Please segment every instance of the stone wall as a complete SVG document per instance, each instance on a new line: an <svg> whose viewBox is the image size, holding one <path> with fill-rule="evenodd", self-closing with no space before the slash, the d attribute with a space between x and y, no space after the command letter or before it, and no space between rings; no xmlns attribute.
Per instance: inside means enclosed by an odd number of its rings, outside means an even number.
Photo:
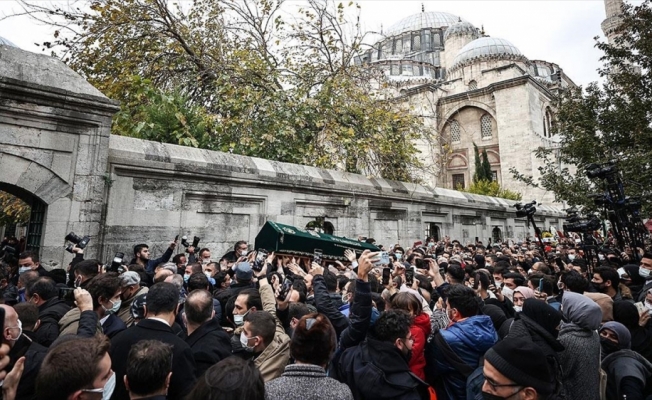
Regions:
<svg viewBox="0 0 652 400"><path fill-rule="evenodd" d="M110 180L106 204L101 257L106 260L117 251L129 252L134 244L144 242L152 246L154 256L161 254L175 235L201 236L201 247L207 246L217 258L231 248L236 241L242 239L252 242L266 219L301 227L318 217L324 216L334 225L336 235L350 237L367 236L387 245L398 243L408 245L423 238L426 226L432 222L438 226L442 235L471 241L477 236L486 243L494 227L499 227L506 237L526 237L525 221L516 218L510 201L441 189L432 190L421 186L285 163L116 136L110 136L109 171ZM558 226L561 210L540 206L536 218L541 227Z"/></svg>

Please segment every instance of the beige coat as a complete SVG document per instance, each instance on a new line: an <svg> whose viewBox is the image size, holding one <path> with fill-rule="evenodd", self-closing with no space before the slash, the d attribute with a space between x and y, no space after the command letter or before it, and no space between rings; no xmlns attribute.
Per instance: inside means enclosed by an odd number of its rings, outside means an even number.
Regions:
<svg viewBox="0 0 652 400"><path fill-rule="evenodd" d="M124 322L127 327L129 327L133 324L134 320L131 313L131 307L136 297L143 294L148 293L148 287L141 287L136 293L135 295L128 299L122 302L119 310L117 316Z"/></svg>
<svg viewBox="0 0 652 400"><path fill-rule="evenodd" d="M264 311L270 312L274 316L276 323L276 332L273 340L258 357L254 360L255 365L258 367L265 382L270 381L281 376L290 359L290 337L286 334L281 322L276 315L276 300L272 288L266 280L262 280L259 289Z"/></svg>

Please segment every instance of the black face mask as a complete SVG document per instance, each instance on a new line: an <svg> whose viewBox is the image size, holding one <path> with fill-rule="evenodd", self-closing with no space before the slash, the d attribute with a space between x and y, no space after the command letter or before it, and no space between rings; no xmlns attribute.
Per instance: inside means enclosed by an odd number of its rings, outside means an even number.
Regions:
<svg viewBox="0 0 652 400"><path fill-rule="evenodd" d="M612 341L604 337L600 337L601 348L602 348L603 353L607 354L607 355L620 350L619 344L615 343Z"/></svg>
<svg viewBox="0 0 652 400"><path fill-rule="evenodd" d="M512 396L514 395L512 395L508 397L503 397L499 396L486 392L482 392L482 396L483 400L505 400Z"/></svg>

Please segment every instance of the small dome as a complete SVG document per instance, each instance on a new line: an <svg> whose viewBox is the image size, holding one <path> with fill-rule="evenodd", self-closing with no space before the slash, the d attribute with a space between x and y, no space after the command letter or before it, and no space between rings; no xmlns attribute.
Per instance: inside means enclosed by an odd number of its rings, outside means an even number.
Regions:
<svg viewBox="0 0 652 400"><path fill-rule="evenodd" d="M446 29L444 36L444 41L446 41L449 37L466 35L470 35L474 39L480 38L480 35L477 28L470 23L466 21L460 21Z"/></svg>
<svg viewBox="0 0 652 400"><path fill-rule="evenodd" d="M504 39L488 37L482 37L469 43L460 50L453 63L452 69L465 65L482 58L498 58L520 60L524 60L525 58L518 48L508 41Z"/></svg>
<svg viewBox="0 0 652 400"><path fill-rule="evenodd" d="M0 37L0 45L5 45L18 48L19 47L10 41L2 37Z"/></svg>
<svg viewBox="0 0 652 400"><path fill-rule="evenodd" d="M423 12L406 17L388 28L384 32L385 36L393 36L405 32L418 31L425 28L438 28L451 26L459 22L461 18L452 14L443 12Z"/></svg>

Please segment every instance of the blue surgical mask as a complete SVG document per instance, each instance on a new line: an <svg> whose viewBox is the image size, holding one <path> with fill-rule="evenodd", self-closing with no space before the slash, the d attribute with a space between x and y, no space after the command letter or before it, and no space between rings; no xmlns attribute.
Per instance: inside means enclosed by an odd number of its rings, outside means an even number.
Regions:
<svg viewBox="0 0 652 400"><path fill-rule="evenodd" d="M188 282L191 275L189 274L184 274L183 278L185 283L187 283Z"/></svg>
<svg viewBox="0 0 652 400"><path fill-rule="evenodd" d="M103 391L103 400L110 400L116 386L116 376L115 371L108 380L104 386Z"/></svg>
<svg viewBox="0 0 652 400"><path fill-rule="evenodd" d="M402 253L395 253L395 254L397 261L400 261L402 258Z"/></svg>
<svg viewBox="0 0 652 400"><path fill-rule="evenodd" d="M20 267L19 270L19 275L29 271L31 270L31 267Z"/></svg>

